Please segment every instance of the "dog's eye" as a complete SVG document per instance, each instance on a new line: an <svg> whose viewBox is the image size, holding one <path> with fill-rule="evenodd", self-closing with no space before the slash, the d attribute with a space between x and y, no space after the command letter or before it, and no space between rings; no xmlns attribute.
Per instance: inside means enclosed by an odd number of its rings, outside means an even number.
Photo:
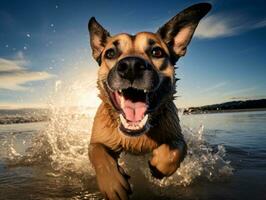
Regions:
<svg viewBox="0 0 266 200"><path fill-rule="evenodd" d="M105 57L108 59L112 59L115 58L117 53L116 54L116 50L111 48L112 49L108 49L105 53Z"/></svg>
<svg viewBox="0 0 266 200"><path fill-rule="evenodd" d="M156 58L162 58L164 55L164 51L159 47L154 47L151 51L151 55Z"/></svg>

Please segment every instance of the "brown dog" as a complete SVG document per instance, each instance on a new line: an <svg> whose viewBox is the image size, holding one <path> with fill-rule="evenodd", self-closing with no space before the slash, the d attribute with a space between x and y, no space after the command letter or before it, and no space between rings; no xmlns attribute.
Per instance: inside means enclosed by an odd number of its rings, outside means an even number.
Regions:
<svg viewBox="0 0 266 200"><path fill-rule="evenodd" d="M128 199L128 195L131 191L127 176L117 162L120 151L126 151L134 153L140 153L153 152L152 157L149 163L152 175L157 178L172 175L180 165L186 153L186 144L183 137L179 123L177 108L173 102L175 91L175 74L174 65L180 57L185 55L187 47L200 20L207 14L211 7L209 3L201 3L192 6L179 13L163 26L156 33L142 32L133 35L125 34L125 33L112 36L92 17L89 22L90 42L94 58L98 63L100 67L98 73L98 87L100 91L100 97L102 101L95 116L89 150L89 155L91 162L95 169L99 188L106 199Z"/></svg>

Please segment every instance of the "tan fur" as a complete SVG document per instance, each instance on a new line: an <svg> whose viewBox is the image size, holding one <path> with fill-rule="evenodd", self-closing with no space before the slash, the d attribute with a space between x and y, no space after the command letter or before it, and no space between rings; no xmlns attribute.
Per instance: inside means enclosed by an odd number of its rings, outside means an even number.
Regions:
<svg viewBox="0 0 266 200"><path fill-rule="evenodd" d="M103 51L102 56L102 63L99 69L98 74L98 81L99 79L98 86L99 88L101 93L105 93L103 86L101 82L106 79L108 73L111 68L115 65L117 61L125 57L130 56L137 56L143 58L153 64L158 70L161 74L167 77L171 78L173 85L174 83L174 66L170 64L169 60L167 66L163 71L159 71L159 65L160 67L163 61L162 59L152 59L148 56L146 55L145 50L147 48L148 44L148 39L152 39L156 41L156 45L161 47L166 53L169 57L170 54L167 47L163 41L156 34L147 32L140 32L135 36L134 40L127 34L125 33L119 34L109 38L108 39L106 46ZM110 48L113 47L113 42L115 41L119 41L120 43L120 48L122 51L121 55L116 59L111 60L105 59L103 55L104 55L105 51ZM106 102L106 99L102 100Z"/></svg>
<svg viewBox="0 0 266 200"><path fill-rule="evenodd" d="M121 151L122 149L134 153L143 153L148 152L157 147L158 146L156 142L152 140L145 134L138 137L131 137L125 136L121 133L119 133L118 124L119 123L115 120L117 119L112 119L112 115L110 115L111 109L110 111L109 105L107 105L101 104L96 115L93 129L93 133L98 133L92 135L91 140L92 143L100 143L104 144L111 149L117 152Z"/></svg>
<svg viewBox="0 0 266 200"><path fill-rule="evenodd" d="M114 110L111 105L109 98L105 95L99 95L103 102L99 107L95 116L91 139L91 143L99 143L104 144L111 149L117 152L124 150L129 151L133 153L146 153L151 151L159 146L165 142L169 143L181 140L184 140L182 135L176 108L173 102L169 101L163 106L159 109L158 114L159 115L163 113L164 117L160 120L159 125L156 129L151 128L147 133L137 137L129 137L119 132L118 125L118 114ZM173 143L172 146L178 146Z"/></svg>
<svg viewBox="0 0 266 200"><path fill-rule="evenodd" d="M155 64L155 67L159 68L159 67L161 63L157 63L155 62L159 60L157 59L152 59L148 56L146 55L145 50L148 46L148 39L152 39L156 41L156 45L159 46L169 55L169 52L167 47L164 43L156 34L147 32L141 32L137 34L136 35L134 39L133 39L127 34L124 33L116 35L108 39L105 49L103 50L102 57L103 62L101 66L105 66L109 69L113 67L117 60L119 60L127 56L136 56L141 57ZM119 41L121 46L120 47L121 51L122 49L122 54L118 58L111 61L109 60L104 59L104 54L106 50L114 46L111 44L115 41ZM173 67L173 66L169 64L169 68ZM103 73L108 73L108 71L104 71Z"/></svg>
<svg viewBox="0 0 266 200"><path fill-rule="evenodd" d="M153 152L149 162L149 167L153 176L160 179L166 176L172 175L180 165L186 154L187 148L180 127L177 109L173 101L175 92L175 74L174 65L180 57L185 55L188 46L199 22L211 9L211 5L207 3L200 3L189 7L176 15L161 27L160 27L156 33L142 32L132 35L124 33L113 36L98 23L94 17L91 18L88 25L93 56L100 66L98 73L98 88L100 92L99 96L102 101L95 116L89 148L89 155L91 162L94 167L99 188L106 199L116 200L118 199L127 200L129 195L132 191L128 181L128 177L117 161L120 151L126 151L138 154L149 152ZM146 103L151 103L151 107L152 111L149 111L145 132L140 135L133 135L120 132L124 127L120 128L120 123L119 111L115 109L116 105L111 99L116 98L111 95L116 95L121 91L113 91L125 88L114 86L118 83L126 87L133 87L138 88L134 83L141 80L142 77L143 84L148 82L153 85L148 89L149 94L145 96L152 99ZM153 73L156 74L150 79L140 74L130 72L125 83L124 72L125 60L132 61L132 59L145 61L141 68L135 64L134 70L147 70L146 74L151 72L147 66L152 66ZM132 85L132 74L134 74L135 80ZM109 84L110 80L114 81ZM132 90L128 88L128 92ZM147 127L150 125L154 127Z"/></svg>
<svg viewBox="0 0 266 200"><path fill-rule="evenodd" d="M115 151L119 151L123 149L135 153L145 153L151 151L156 148L166 140L170 140L174 141L182 138L181 130L179 124L179 120L177 114L177 110L173 102L171 96L158 111L158 115L164 110L163 117L159 126L155 129L150 129L147 133L137 137L129 137L119 132L118 126L119 124L119 116L112 106L106 91L105 90L102 83L106 78L109 71L112 68L116 61L110 62L102 57L103 62L99 69L98 76L99 74L98 86L100 93L99 97L101 98L102 102L96 114L92 131L91 143L100 143L104 144L111 149ZM159 67L162 63L158 59L154 61L144 54L148 44L148 39L153 39L157 45L164 49L167 54L169 54L167 47L165 45L156 34L143 32L137 34L133 41L128 34L120 34L109 38L105 49L112 47L112 43L117 40L119 41L120 47L123 51L118 60L129 55L133 55L141 57L150 61L159 69ZM174 73L174 67L168 62L168 67L163 71L159 72L164 76L170 77L173 81ZM170 131L166 131L164 130L172 130Z"/></svg>

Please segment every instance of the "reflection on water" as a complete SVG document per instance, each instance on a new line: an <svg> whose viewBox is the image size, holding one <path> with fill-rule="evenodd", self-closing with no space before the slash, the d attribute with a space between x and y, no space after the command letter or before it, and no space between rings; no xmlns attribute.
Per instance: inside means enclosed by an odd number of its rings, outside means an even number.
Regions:
<svg viewBox="0 0 266 200"><path fill-rule="evenodd" d="M130 182L133 187L134 193L131 199L240 199L244 198L265 199L263 191L266 175L266 122L266 112L251 112L249 113L232 113L197 115L187 115L181 117L183 131L189 147L188 155L176 173L172 176L159 181L151 177L147 164L149 156L135 156L124 153L120 162L131 176ZM86 117L81 118L73 114L71 110L61 110L54 108L49 122L22 124L0 125L0 199L103 199L98 191L94 173L88 159L87 153L92 118Z"/></svg>

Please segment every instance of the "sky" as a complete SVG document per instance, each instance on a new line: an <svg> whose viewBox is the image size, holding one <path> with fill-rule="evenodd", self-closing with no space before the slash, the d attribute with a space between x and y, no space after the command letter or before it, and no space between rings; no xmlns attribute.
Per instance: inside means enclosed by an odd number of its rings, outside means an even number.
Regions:
<svg viewBox="0 0 266 200"><path fill-rule="evenodd" d="M28 0L23 1L15 0L0 0L0 108L42 107L46 105L52 94L57 91L59 85L65 86L61 93L68 92L62 100L57 102L64 104L67 98L75 93L75 98L71 98L71 103L79 102L80 105L95 106L99 101L96 95L97 91L95 84L97 77L97 63L92 59L87 27L88 19L93 16L112 34L123 32L134 34L140 31L149 31L154 32L168 20L183 9L191 5L202 1L173 0L163 1L119 1L61 0L46 1ZM214 6L211 12L201 21L189 46L186 56L180 59L177 64L176 76L181 79L177 85L178 97L176 102L179 107L199 106L229 101L266 98L266 64L265 60L266 54L265 48L266 44L266 14L265 10L266 2L262 0L233 0L229 1L223 0L208 1Z"/></svg>

